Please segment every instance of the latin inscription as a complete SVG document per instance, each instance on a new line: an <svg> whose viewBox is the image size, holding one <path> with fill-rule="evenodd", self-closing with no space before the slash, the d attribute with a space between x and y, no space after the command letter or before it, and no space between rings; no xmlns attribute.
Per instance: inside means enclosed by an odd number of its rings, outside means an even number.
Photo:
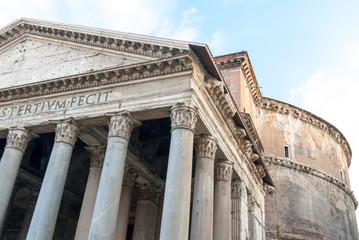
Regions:
<svg viewBox="0 0 359 240"><path fill-rule="evenodd" d="M50 111L57 111L62 110L94 104L103 102L107 102L112 91L106 91L104 92L93 93L85 95L75 96L70 98L58 100L57 99L53 100L40 102L24 105L7 107L0 110L0 118L4 118L20 116L37 114Z"/></svg>

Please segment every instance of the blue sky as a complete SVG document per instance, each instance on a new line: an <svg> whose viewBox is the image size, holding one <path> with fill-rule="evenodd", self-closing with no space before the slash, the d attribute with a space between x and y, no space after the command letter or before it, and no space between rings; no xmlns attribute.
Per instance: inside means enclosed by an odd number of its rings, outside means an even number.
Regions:
<svg viewBox="0 0 359 240"><path fill-rule="evenodd" d="M23 0L0 0L0 26L3 26L20 17L28 17L59 22L83 25L163 37L208 43L213 55L218 55L247 50L262 91L263 95L288 102L313 112L332 123L342 131L350 143L353 153L352 165L350 169L352 188L359 199L359 173L359 144L358 104L359 74L359 0L209 0L205 1L153 0L149 1L139 0L123 1L103 0L99 1L89 0L39 0L35 1Z"/></svg>

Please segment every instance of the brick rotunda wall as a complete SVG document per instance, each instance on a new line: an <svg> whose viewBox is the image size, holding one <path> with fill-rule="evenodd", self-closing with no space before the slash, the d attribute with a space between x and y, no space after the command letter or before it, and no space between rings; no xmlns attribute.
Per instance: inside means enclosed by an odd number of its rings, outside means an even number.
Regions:
<svg viewBox="0 0 359 240"><path fill-rule="evenodd" d="M264 146L267 164L277 190L266 198L266 217L267 239L359 239L355 211L357 202L350 189L348 172L351 156L350 148L343 135L332 125L310 113L285 103L270 99L264 99L258 113L257 128ZM285 145L289 154L285 157Z"/></svg>

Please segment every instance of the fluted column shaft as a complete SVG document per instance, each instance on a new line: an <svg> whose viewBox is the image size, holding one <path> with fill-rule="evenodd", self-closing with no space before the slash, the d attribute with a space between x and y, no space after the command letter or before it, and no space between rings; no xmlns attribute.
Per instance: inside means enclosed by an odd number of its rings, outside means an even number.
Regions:
<svg viewBox="0 0 359 240"><path fill-rule="evenodd" d="M90 158L90 166L88 179L84 196L80 214L78 222L75 236L75 240L80 240L87 239L89 232L94 208L97 194L98 187L99 185L105 152L106 146L97 146L95 147L84 147L87 151Z"/></svg>
<svg viewBox="0 0 359 240"><path fill-rule="evenodd" d="M115 235L115 240L126 240L128 225L130 209L133 186L137 177L137 174L135 170L129 167L126 167L123 181L121 194L119 208L117 218L116 228Z"/></svg>
<svg viewBox="0 0 359 240"><path fill-rule="evenodd" d="M231 240L231 187L232 167L232 163L228 161L224 160L220 160L215 163L215 179L214 202L214 219L213 240Z"/></svg>
<svg viewBox="0 0 359 240"><path fill-rule="evenodd" d="M214 178L214 160L217 147L216 143L213 137L206 135L195 139L196 153L196 164L195 177L192 212L191 233L191 240L212 240L213 236L213 210Z"/></svg>
<svg viewBox="0 0 359 240"><path fill-rule="evenodd" d="M236 240L245 239L249 236L248 224L248 220L247 191L246 186L244 182L239 180L236 180L232 182L232 213L232 240Z"/></svg>
<svg viewBox="0 0 359 240"><path fill-rule="evenodd" d="M115 238L115 230L120 198L124 172L128 143L133 127L140 124L140 123L133 118L127 111L110 117L108 142L100 181L94 210L88 239L95 240L110 240Z"/></svg>
<svg viewBox="0 0 359 240"><path fill-rule="evenodd" d="M172 126L169 158L168 163L163 210L160 237L161 240L183 240L188 239L191 190L191 184L192 162L194 129L197 119L197 112L193 107L183 104L178 104L171 109L171 126Z"/></svg>
<svg viewBox="0 0 359 240"><path fill-rule="evenodd" d="M4 224L6 213L15 183L16 179L25 150L28 144L35 135L32 134L27 130L23 128L10 128L7 138L6 147L0 162L0 188L1 192L0 197L0 226L3 226Z"/></svg>
<svg viewBox="0 0 359 240"><path fill-rule="evenodd" d="M155 186L148 184L139 186L139 192L136 210L135 223L133 235L133 240L154 240L156 227L157 209L158 205L159 191Z"/></svg>
<svg viewBox="0 0 359 240"><path fill-rule="evenodd" d="M60 206L61 201L67 175L73 149L75 143L79 134L79 128L73 118L66 120L57 122L56 129L55 141L48 164L34 212L26 240L48 240L52 239Z"/></svg>

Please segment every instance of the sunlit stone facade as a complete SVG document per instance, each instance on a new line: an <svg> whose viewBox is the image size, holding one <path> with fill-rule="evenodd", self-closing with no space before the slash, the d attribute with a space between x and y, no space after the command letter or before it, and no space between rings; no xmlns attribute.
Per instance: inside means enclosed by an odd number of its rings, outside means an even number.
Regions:
<svg viewBox="0 0 359 240"><path fill-rule="evenodd" d="M297 214L290 213L291 205L286 204L294 193L289 190L289 196L278 195L285 191L281 188L291 173L277 174L286 171L296 171L293 185L302 183L302 178L313 178L341 191L336 202L328 192L327 197L338 210L333 217L342 218L340 210L347 212L349 218L340 224L341 238L325 233L334 239L355 239L357 232L354 211L357 203L349 188L347 169L350 163L350 149L343 136L330 135L328 139L341 160L345 183L338 182L336 175L324 168L305 167L305 163L291 158L282 160L272 146L283 142L273 143L269 129L284 130L267 125L267 116L283 114L268 107L269 100L261 96L247 53L243 52L214 58L207 45L28 19L20 19L0 30L0 146L1 150L0 173L0 233L3 239L49 240L53 239L180 240L188 239L195 240L265 239L299 235L285 217L292 216L294 222L305 214L305 205L299 205ZM330 169L339 167L335 158ZM290 148L298 143L285 142ZM312 128L322 131L314 122ZM301 227L303 237L308 229ZM282 119L273 117L273 124ZM284 202L282 211L278 202Z"/></svg>

